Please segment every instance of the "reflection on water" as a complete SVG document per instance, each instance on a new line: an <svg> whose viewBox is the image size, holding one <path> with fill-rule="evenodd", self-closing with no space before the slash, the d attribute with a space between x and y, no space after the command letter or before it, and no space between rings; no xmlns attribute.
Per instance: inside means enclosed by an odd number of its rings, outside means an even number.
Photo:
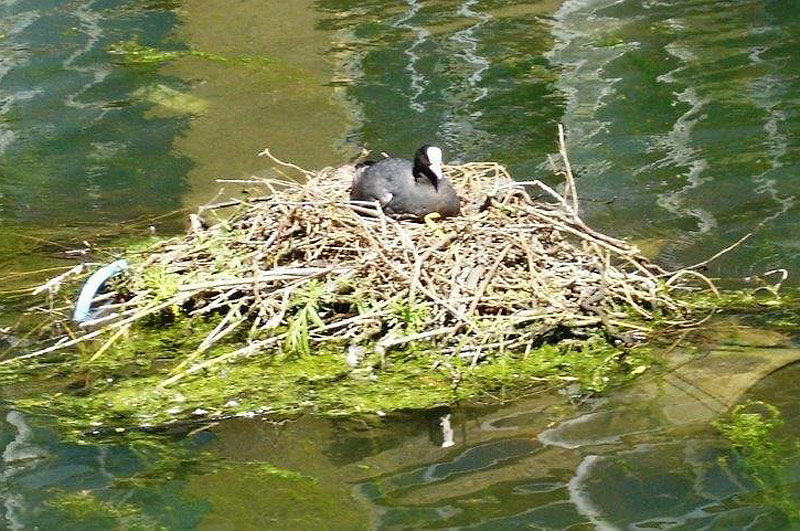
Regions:
<svg viewBox="0 0 800 531"><path fill-rule="evenodd" d="M76 529L138 528L199 529L255 529L275 527L309 529L421 529L440 528L515 529L526 526L544 529L735 529L784 530L795 524L770 500L708 423L740 399L756 377L800 356L800 352L787 337L758 330L742 335L737 327L718 328L712 350L705 357L676 350L672 354L673 371L597 400L575 405L560 393L542 393L509 405L444 409L413 414L353 419L304 418L274 424L260 419L236 419L176 437L126 439L126 446L89 440L83 446L58 440L40 419L6 408L0 418L0 452L2 458L0 519L12 530L58 525ZM744 395L776 404L786 422L780 436L793 457L778 474L787 503L800 503L796 454L798 403L794 385L800 365L772 374Z"/></svg>
<svg viewBox="0 0 800 531"><path fill-rule="evenodd" d="M540 1L410 0L266 2L242 1L233 10L223 1L146 2L127 0L0 2L0 221L44 225L56 222L119 220L205 202L216 193L218 177L239 178L268 171L265 162L254 155L264 146L309 168L343 161L362 147L409 155L423 142L442 143L450 160L497 159L523 177L547 173L542 161L553 150L554 124L565 120L584 195L590 199L617 199L612 203L585 202L590 221L627 236L660 241L660 260L672 265L694 261L754 230L756 234L743 248L719 261L714 272L731 278L797 263L797 242L789 236L798 216L798 44L800 18L796 2L751 0L736 3L708 0L673 5L651 0L596 0ZM132 67L112 63L106 49L110 44L136 38L146 45L269 58L266 67L247 67L186 57L168 64Z"/></svg>
<svg viewBox="0 0 800 531"><path fill-rule="evenodd" d="M198 469L196 457L186 452L191 443L176 443L173 448L164 447L159 450L143 441L138 446L135 441L129 441L129 446L76 444L58 440L53 432L42 426L41 419L31 419L19 411L2 408L0 412L0 500L0 527L14 531L28 529L177 529L194 528L208 507L204 502L191 498L182 492L181 476Z"/></svg>
<svg viewBox="0 0 800 531"><path fill-rule="evenodd" d="M215 179L246 179L253 175L264 175L268 170L267 162L256 155L267 146L279 157L307 168L319 168L345 160L354 148L343 146L343 138L350 119L334 96L330 81L333 76L333 68L325 56L330 45L331 33L317 27L317 17L312 0L246 0L237 2L235 10L227 0L188 0L184 3L182 23L177 33L192 48L232 56L247 55L268 58L268 64L260 68L244 68L238 65L214 64L196 59L176 61L162 71L191 83L193 96L209 103L202 115L194 117L174 143L174 152L190 158L194 163L187 176L190 190L181 199L186 206L202 204L212 199L221 186ZM235 187L225 185L227 195L237 192Z"/></svg>
<svg viewBox="0 0 800 531"><path fill-rule="evenodd" d="M592 208L593 218L609 227L629 227L635 237L667 237L669 242L659 258L670 265L691 262L753 230L757 233L742 250L718 263L716 271L728 276L758 273L777 266L799 266L796 239L784 237L798 221L800 147L798 123L800 68L800 13L797 2L750 0L733 4L712 0L677 3L642 0L578 0L566 2L557 14L555 28L557 43L549 57L566 69L558 86L570 96L565 121L572 133L570 146L574 164L585 168L583 190L618 200L611 208Z"/></svg>
<svg viewBox="0 0 800 531"><path fill-rule="evenodd" d="M408 8L405 13L392 23L392 27L411 31L414 35L414 40L404 51L408 58L408 63L405 68L410 77L410 84L409 107L419 113L423 113L427 106L419 101L425 90L427 84L424 75L417 70L417 64L420 58L416 51L430 36L430 32L423 27L412 25L412 21L417 14L420 8L419 2L415 0L407 0Z"/></svg>
<svg viewBox="0 0 800 531"><path fill-rule="evenodd" d="M123 68L110 64L105 50L110 44L143 33L147 41L164 39L176 19L171 11L145 9L133 1L96 1L23 2L5 1L0 4L0 142L0 221L41 225L78 221L109 221L172 210L186 187L183 177L191 162L170 153L172 139L185 123L179 119L146 119L144 114L150 105L133 97L138 86L158 81L181 87L180 83L164 79L152 68Z"/></svg>
<svg viewBox="0 0 800 531"><path fill-rule="evenodd" d="M554 89L555 73L543 55L552 44L547 19L543 16L551 6L546 2L494 2L489 6L470 0L455 2L436 1L423 3L412 0L401 2L346 3L321 0L318 4L324 17L320 27L336 31L335 47L329 53L337 68L337 85L346 88L346 96L342 98L356 120L348 136L350 143L397 154L410 154L423 142L440 143L451 160L498 159L521 171L533 171L552 147L555 126L562 111L561 99Z"/></svg>

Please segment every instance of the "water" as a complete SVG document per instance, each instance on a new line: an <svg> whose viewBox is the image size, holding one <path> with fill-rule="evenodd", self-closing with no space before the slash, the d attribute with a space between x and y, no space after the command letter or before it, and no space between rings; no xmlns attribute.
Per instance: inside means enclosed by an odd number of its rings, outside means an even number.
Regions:
<svg viewBox="0 0 800 531"><path fill-rule="evenodd" d="M606 399L572 406L556 393L542 394L504 406L464 407L418 414L348 420L301 419L276 425L260 420L232 420L194 434L178 435L166 446L133 439L124 446L112 444L78 445L57 440L41 421L12 410L5 413L0 440L4 448L0 489L5 503L0 511L8 528L105 529L109 528L232 529L290 528L295 529L420 529L443 528L509 529L528 527L544 529L795 529L778 508L774 494L765 495L708 423L722 410L697 397L700 388L680 384L692 375L720 365L703 365L702 359L665 382L654 381L612 394ZM794 386L800 366L793 365L766 378L745 396L775 403L786 422L775 441L790 448L777 470L782 496L795 506L800 500L796 451L798 403ZM453 434L442 429L445 417Z"/></svg>
<svg viewBox="0 0 800 531"><path fill-rule="evenodd" d="M192 162L170 151L172 139L187 125L184 119L146 118L148 103L135 99L135 90L163 78L155 69L123 69L110 64L106 48L114 42L130 39L140 33L147 36L145 42L163 42L176 23L176 16L167 10L138 8L137 3L93 2L3 2L0 6L3 60L0 74L0 217L2 223L45 226L71 222L108 221L161 212L177 207L187 186L185 175ZM162 80L180 87L180 80Z"/></svg>
<svg viewBox="0 0 800 531"><path fill-rule="evenodd" d="M584 187L601 196L618 198L610 208L593 208L595 221L606 226L630 226L631 234L649 238L660 233L668 240L658 257L667 264L686 264L753 231L755 235L742 249L717 263L712 272L724 276L759 274L775 267L797 267L796 240L785 237L797 223L799 182L796 177L800 154L798 140L798 32L800 13L795 2L744 1L731 4L709 1L673 3L652 1L591 2L567 2L556 17L555 34L559 36L550 58L567 66L567 75L560 80L560 87L570 95L565 121L572 132L571 150L576 164L585 168Z"/></svg>
<svg viewBox="0 0 800 531"><path fill-rule="evenodd" d="M408 155L423 141L441 144L448 160L499 160L518 176L553 180L543 162L554 149L556 123L564 122L586 218L599 228L640 241L661 263L672 266L696 262L752 231L752 238L711 266L714 275L735 280L781 266L796 272L800 257L793 231L799 220L800 164L800 9L794 0L689 1L581 0L531 2L455 0L307 0L288 2L189 0L170 2L122 0L1 1L0 6L0 276L64 262L63 250L133 218L160 231L175 229L156 217L212 199L219 188L218 178L244 178L272 171L256 154L268 144L277 155L311 169L344 160L363 147ZM569 405L561 395L545 395L510 405L347 422L308 418L276 427L261 421L233 421L153 445L145 438L120 444L76 444L58 439L45 420L0 407L2 528L132 528L430 528L434 527L519 528L725 528L786 529L790 525L735 461L720 462L731 450L708 425L723 409L688 404L679 422L660 396L643 399L636 392L581 406ZM127 66L106 52L111 44L135 39L146 46L270 58L267 67L185 58L161 65ZM790 440L798 407L792 366L759 383L750 393L777 405L788 423L780 436ZM798 463L788 461L781 483L797 501ZM442 417L449 413L455 445L443 448ZM0 326L14 314L6 307ZM239 191L226 184L225 196Z"/></svg>

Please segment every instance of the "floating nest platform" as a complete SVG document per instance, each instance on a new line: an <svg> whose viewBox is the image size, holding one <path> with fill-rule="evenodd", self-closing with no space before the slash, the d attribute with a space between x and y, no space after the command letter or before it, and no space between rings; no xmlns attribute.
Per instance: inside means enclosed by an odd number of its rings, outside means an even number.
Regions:
<svg viewBox="0 0 800 531"><path fill-rule="evenodd" d="M313 353L324 345L333 346L355 368L364 356L417 344L446 356L459 356L477 363L499 351L529 351L544 343L603 334L612 343L633 343L647 338L653 321L679 326L693 324L690 305L674 294L691 283L715 287L704 277L691 269L669 273L645 257L631 244L589 228L579 217L577 195L566 155L562 152L563 195L540 181L516 182L502 165L490 162L445 166L444 171L462 198L462 215L454 218L399 221L386 216L376 204L348 201L353 166L310 172L276 159L265 151L285 178L235 181L262 190L264 195L204 206L192 216L187 234L160 242L133 257L127 274L111 286L115 303L106 307L106 315L81 325L82 332L22 358L45 354L91 340L97 345L92 360L106 353L133 325L161 320L214 317L217 323L195 351L186 353L164 382L164 386L216 364L251 356ZM235 337L238 347L215 353L215 345Z"/></svg>

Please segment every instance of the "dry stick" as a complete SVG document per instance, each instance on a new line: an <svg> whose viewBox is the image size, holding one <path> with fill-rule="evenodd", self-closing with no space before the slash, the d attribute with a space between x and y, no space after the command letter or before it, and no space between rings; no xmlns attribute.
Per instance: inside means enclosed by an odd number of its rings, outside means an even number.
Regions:
<svg viewBox="0 0 800 531"><path fill-rule="evenodd" d="M135 307L133 307L120 313L114 312L108 315L91 320L80 323L79 326L84 329L93 328L100 324L105 324L115 320L115 319L136 313L139 310Z"/></svg>
<svg viewBox="0 0 800 531"><path fill-rule="evenodd" d="M277 226L269 237L264 243L263 248L265 250L270 249L275 244L278 239L282 237L288 227L291 223L294 216L297 210L297 207L293 207L283 219L281 219Z"/></svg>
<svg viewBox="0 0 800 531"><path fill-rule="evenodd" d="M592 236L597 240L603 241L616 247L620 245L629 246L627 242L606 235L598 232L592 229L581 220L578 215L578 203L576 187L570 164L567 156L564 139L563 125L559 124L559 150L566 167L567 188L571 193L573 208L572 217L574 222L578 224L583 233L587 233ZM559 196L556 192L539 181L534 181L530 184L535 184L539 186L561 201L562 203L566 204L566 199ZM626 250L619 248L613 250L620 255L635 254L640 254L632 248ZM651 275L640 263L629 258L625 258L639 269ZM649 265L663 272L665 270L654 264L648 262ZM582 236L581 231L570 231L577 235Z"/></svg>
<svg viewBox="0 0 800 531"><path fill-rule="evenodd" d="M278 326L282 322L291 302L291 296L293 292L301 283L294 283L282 289L284 290L279 311L271 317L264 326L264 330L269 330ZM273 292L273 296L278 292Z"/></svg>
<svg viewBox="0 0 800 531"><path fill-rule="evenodd" d="M67 341L62 341L50 347L5 360L0 361L0 366L23 360L41 356L45 354L64 349L99 336L106 332L116 328L130 324L146 316L171 306L184 302L189 297L183 297L170 300L161 304L147 308L138 312L132 316L120 321L114 323L109 326Z"/></svg>
<svg viewBox="0 0 800 531"><path fill-rule="evenodd" d="M455 317L465 323L469 324L470 320L455 308L453 307L430 290L429 290L418 282L416 284L419 290L429 298L438 302L441 306L445 308ZM379 250L378 251L380 256L394 271L402 277L408 278L408 274L401 270L395 263L390 260ZM384 247L383 242L376 240L366 227L364 225L364 232L371 241L378 244L379 247Z"/></svg>
<svg viewBox="0 0 800 531"><path fill-rule="evenodd" d="M494 343L484 343L474 349L469 349L459 354L460 357L464 358L469 356L475 360L475 354L477 353L477 359L480 360L480 354L486 349L493 349L505 344L506 348L514 348L519 342L519 345L524 344L529 339L534 339L541 333L540 330L527 332L519 336L517 340L509 344L503 341L499 341ZM442 354L453 354L460 348L456 347L449 347L441 350ZM475 349L476 353L471 351Z"/></svg>
<svg viewBox="0 0 800 531"><path fill-rule="evenodd" d="M474 313L478 305L483 294L488 287L502 262L505 258L506 255L513 245L508 243L502 250L488 273L479 286L477 291L467 312L467 316L472 316Z"/></svg>
<svg viewBox="0 0 800 531"><path fill-rule="evenodd" d="M42 285L39 286L32 289L32 295L35 296L45 291L49 291L52 292L58 289L64 280L68 277L73 275L77 275L83 272L84 264L78 264L67 271L49 280Z"/></svg>
<svg viewBox="0 0 800 531"><path fill-rule="evenodd" d="M158 387L163 388L168 386L180 380L189 375L222 362L255 352L264 348L283 339L288 334L284 333L264 340L257 341L235 351L221 355L192 366L180 373L174 375L161 382Z"/></svg>
<svg viewBox="0 0 800 531"><path fill-rule="evenodd" d="M239 286L243 286L273 281L304 279L308 279L324 275L329 273L344 274L351 272L351 268L339 268L335 267L319 268L306 267L304 268L283 268L270 271L257 276L229 279L225 279L194 284L183 285L178 288L180 292L196 292L223 287Z"/></svg>
<svg viewBox="0 0 800 531"><path fill-rule="evenodd" d="M92 355L86 363L90 363L94 361L100 357L105 352L121 337L129 330L131 325L127 325L122 327L105 342L97 352Z"/></svg>
<svg viewBox="0 0 800 531"><path fill-rule="evenodd" d="M552 212L545 212L539 209L534 208L526 209L526 213L537 217L556 230L563 230L569 232L586 240L597 241L603 243L607 247L611 249L617 254L623 255L628 254L633 254L634 250L625 241L612 238L587 228L578 218L572 216L568 219L558 216L559 220L555 220ZM572 226L578 224L578 229ZM540 184L537 180L533 183Z"/></svg>
<svg viewBox="0 0 800 531"><path fill-rule="evenodd" d="M221 293L201 307L193 310L189 312L189 316L195 316L209 313L219 308L227 307L235 294L242 291L238 286L233 288ZM202 292L194 292L189 294L190 298L198 295Z"/></svg>
<svg viewBox="0 0 800 531"><path fill-rule="evenodd" d="M565 167L566 187L572 202L572 211L577 219L579 212L578 197L574 178L569 160L567 156L565 141L564 129L563 124L558 123L558 140L559 152Z"/></svg>
<svg viewBox="0 0 800 531"><path fill-rule="evenodd" d="M189 375L220 363L253 353L271 345L283 339L287 336L286 332L263 340L257 341L235 351L227 353L205 361L191 367L184 371L169 378L160 384L162 388L170 385ZM309 330L309 334L337 329L352 324L357 321L371 319L385 314L382 312L375 311L350 318L315 329Z"/></svg>
<svg viewBox="0 0 800 531"><path fill-rule="evenodd" d="M734 243L731 245L718 252L709 258L695 264L691 266L684 268L688 270L696 269L702 267L706 265L734 249L751 237L754 234L751 232L746 234Z"/></svg>
<svg viewBox="0 0 800 531"><path fill-rule="evenodd" d="M697 272L689 269L685 269L676 272L675 274L666 281L666 285L671 286L678 279L683 276L694 276L702 281L707 284L716 297L721 297L720 293L708 277Z"/></svg>
<svg viewBox="0 0 800 531"><path fill-rule="evenodd" d="M621 327L630 328L636 330L644 332L652 332L653 330L652 328L639 325L625 321L616 319L609 319L609 323Z"/></svg>
<svg viewBox="0 0 800 531"><path fill-rule="evenodd" d="M63 271L68 269L71 270L77 266L68 266L60 266L44 268L36 270L30 271L14 272L10 272L0 277L0 283L9 281L9 279L23 277L39 275L45 273L53 271ZM83 265L92 265L90 264L80 264Z"/></svg>
<svg viewBox="0 0 800 531"><path fill-rule="evenodd" d="M623 293L623 297L634 310L638 313L644 317L649 320L653 318L653 315L642 308L635 302L634 297L631 293L630 286L626 283L622 283L621 285Z"/></svg>
<svg viewBox="0 0 800 531"><path fill-rule="evenodd" d="M408 274L403 271L392 262L385 253L391 254L391 248L388 247L382 239L377 238L375 234L371 231L364 221L358 215L353 215L354 219L358 222L358 226L362 229L362 232L369 242L375 247L378 254L384 261L402 277L408 278Z"/></svg>
<svg viewBox="0 0 800 531"><path fill-rule="evenodd" d="M203 354L207 350L220 339L224 337L239 326L244 321L246 316L236 320L228 327L228 323L232 320L234 315L240 311L243 305L239 305L232 307L229 311L216 327L206 336L198 347L188 356L176 366L169 371L175 373Z"/></svg>
<svg viewBox="0 0 800 531"><path fill-rule="evenodd" d="M397 338L385 338L379 341L379 344L385 348L388 348L416 341L427 339L434 337L451 333L455 328L455 326L449 326L411 335Z"/></svg>
<svg viewBox="0 0 800 531"><path fill-rule="evenodd" d="M450 279L451 289L447 300L451 302L460 294L460 287L457 281L459 275L461 271L461 262L460 245L455 245L453 248L453 253L455 257L454 262L451 268L451 272Z"/></svg>
<svg viewBox="0 0 800 531"><path fill-rule="evenodd" d="M49 325L52 324L43 318L42 320L26 332L17 338L21 340L25 340L29 338L34 336ZM0 358L11 352L13 348L12 346L8 346L8 347L0 351Z"/></svg>
<svg viewBox="0 0 800 531"><path fill-rule="evenodd" d="M411 252L415 263L419 259L419 255L417 247L408 233L403 227L402 224L394 220L391 220L391 224L397 231L401 242L404 248ZM383 211L381 209L379 218L384 229L386 231L390 223L390 218L384 215ZM407 255L403 255L408 266L411 267L411 262Z"/></svg>
<svg viewBox="0 0 800 531"><path fill-rule="evenodd" d="M422 286L420 279L423 264L428 258L442 247L448 244L458 236L454 233L450 233L439 240L421 256L417 258L410 281L409 296L409 303L413 303L416 297L417 285Z"/></svg>
<svg viewBox="0 0 800 531"><path fill-rule="evenodd" d="M313 177L315 174L298 166L294 164L285 162L278 159L270 153L269 149L265 147L263 151L258 154L258 156L266 156L276 163L299 171L308 177Z"/></svg>
<svg viewBox="0 0 800 531"><path fill-rule="evenodd" d="M575 212L571 212L567 203L566 197L559 194L552 188L537 179L532 181L518 181L506 184L498 190L503 190L509 188L514 188L519 185L524 186L536 186L542 189L567 208L561 211L557 210L549 209L547 213L543 213L544 207L537 208L532 206L525 212L532 211L549 219L549 216L555 215L563 219L567 223L576 223L583 230L596 238L617 245L631 247L627 242L596 231L587 225L579 218ZM569 217L562 216L569 213ZM629 251L633 252L632 247Z"/></svg>
<svg viewBox="0 0 800 531"><path fill-rule="evenodd" d="M527 239L523 238L519 238L527 257L530 282L533 293L538 293L552 306L557 308L558 304L552 297L547 283L536 270L533 252Z"/></svg>

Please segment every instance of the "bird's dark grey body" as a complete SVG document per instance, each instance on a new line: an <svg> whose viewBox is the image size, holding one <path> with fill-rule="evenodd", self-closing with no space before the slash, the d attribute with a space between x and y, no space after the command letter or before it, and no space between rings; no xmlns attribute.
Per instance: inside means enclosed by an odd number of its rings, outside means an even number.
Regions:
<svg viewBox="0 0 800 531"><path fill-rule="evenodd" d="M400 216L406 215L421 218L435 211L444 217L459 215L460 203L458 197L449 180L441 176L440 162L428 163L427 150L432 148L440 154L440 149L430 146L424 146L417 152L414 163L406 159L388 158L357 169L353 181L350 199L364 201L379 201L384 211L389 215Z"/></svg>

